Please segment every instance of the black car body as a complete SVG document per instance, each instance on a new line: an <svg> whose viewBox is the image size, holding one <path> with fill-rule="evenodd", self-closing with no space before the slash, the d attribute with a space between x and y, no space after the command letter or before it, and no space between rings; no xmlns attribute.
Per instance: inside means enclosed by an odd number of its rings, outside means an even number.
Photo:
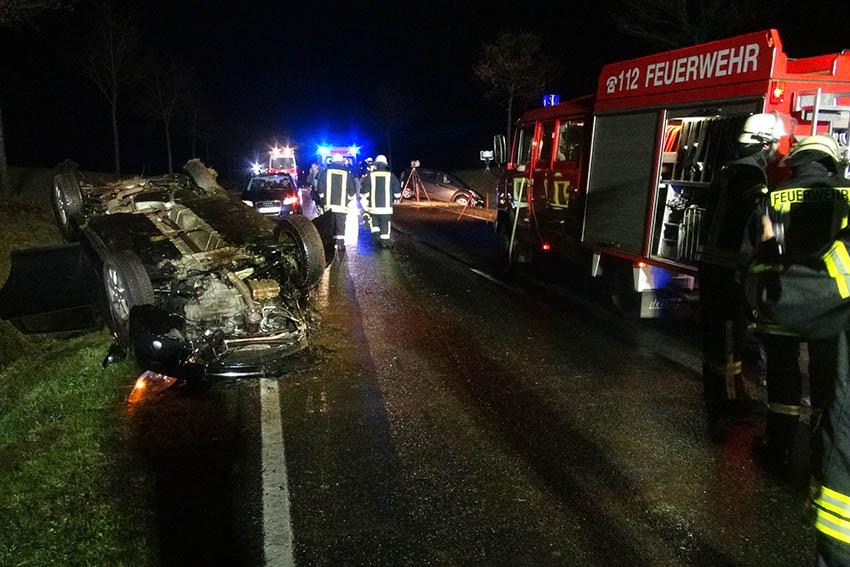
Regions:
<svg viewBox="0 0 850 567"><path fill-rule="evenodd" d="M243 203L254 208L261 214L268 216L282 216L290 214L301 214L302 210L300 195L297 184L287 172L257 175L250 178L241 198Z"/></svg>
<svg viewBox="0 0 850 567"><path fill-rule="evenodd" d="M309 290L318 283L333 252L333 241L322 217L312 222L297 214L275 222L244 205L217 186L214 175L196 159L184 168L190 175L172 175L89 185L69 161L62 165L54 178L53 205L58 223L69 245L13 253L11 275L0 292L0 315L25 332L69 330L98 324L99 318L106 321L122 348L133 351L138 362L147 369L182 378L263 376L276 374L286 357L307 345L306 299Z"/></svg>
<svg viewBox="0 0 850 567"><path fill-rule="evenodd" d="M417 175L410 179L411 169L404 171L401 178L403 199L417 200L417 189L416 176L420 181L418 200L423 201L435 201L452 202L460 205L479 206L485 206L485 199L481 194L472 189L457 177L451 174L442 171L424 168L416 168Z"/></svg>

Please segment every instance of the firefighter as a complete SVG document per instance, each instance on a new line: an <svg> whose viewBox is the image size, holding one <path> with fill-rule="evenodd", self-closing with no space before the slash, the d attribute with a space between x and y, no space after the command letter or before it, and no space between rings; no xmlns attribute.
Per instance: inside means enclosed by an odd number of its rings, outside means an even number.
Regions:
<svg viewBox="0 0 850 567"><path fill-rule="evenodd" d="M810 504L811 519L818 531L818 566L850 566L850 388L847 331L850 326L850 232L848 228L850 184L841 174L840 152L835 139L827 135L808 136L792 149L787 160L793 171L792 179L769 193L763 207L754 212L742 245L742 260L746 262L744 286L749 302L772 320L797 332L808 341L813 377L813 397L823 397L824 411L820 417L813 413L813 465Z"/></svg>
<svg viewBox="0 0 850 567"><path fill-rule="evenodd" d="M767 190L767 166L776 159L779 139L787 134L776 114L754 114L747 119L738 140L737 149L738 158L726 164L713 183L711 194L716 199L706 241L699 265L700 302L702 323L704 396L709 410L714 412L736 406L746 406L747 398L742 379L742 363L746 325L745 312L740 300L740 292L735 276L740 245L747 219Z"/></svg>
<svg viewBox="0 0 850 567"><path fill-rule="evenodd" d="M319 177L318 188L319 196L326 209L333 214L335 226L335 237L338 249L344 249L344 238L346 217L348 210L348 201L356 194L353 176L344 165L343 156L335 153L324 174Z"/></svg>
<svg viewBox="0 0 850 567"><path fill-rule="evenodd" d="M306 183L310 188L310 194L316 210L316 214L319 215L323 212L321 200L318 191L318 185L321 174L321 167L315 162L311 164L308 174L306 177Z"/></svg>
<svg viewBox="0 0 850 567"><path fill-rule="evenodd" d="M361 188L361 195L366 198L366 211L369 216L368 222L373 238L379 234L379 238L382 243L389 242L391 230L391 217L393 210L393 202L401 199L401 187L397 176L389 170L387 159L384 155L378 155L373 162L373 168L364 179Z"/></svg>

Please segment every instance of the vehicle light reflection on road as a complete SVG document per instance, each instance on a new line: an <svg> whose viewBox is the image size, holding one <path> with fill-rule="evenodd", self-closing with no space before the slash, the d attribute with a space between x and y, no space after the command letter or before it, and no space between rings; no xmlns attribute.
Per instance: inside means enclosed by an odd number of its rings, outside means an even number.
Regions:
<svg viewBox="0 0 850 567"><path fill-rule="evenodd" d="M346 245L356 245L358 240L358 236L360 220L360 212L358 206L358 202L356 199L352 199L349 203L348 212L346 217L345 232L345 237L344 241Z"/></svg>
<svg viewBox="0 0 850 567"><path fill-rule="evenodd" d="M132 390L128 398L128 404L135 405L149 399L153 396L166 390L176 382L176 378L150 371L145 371L138 377Z"/></svg>

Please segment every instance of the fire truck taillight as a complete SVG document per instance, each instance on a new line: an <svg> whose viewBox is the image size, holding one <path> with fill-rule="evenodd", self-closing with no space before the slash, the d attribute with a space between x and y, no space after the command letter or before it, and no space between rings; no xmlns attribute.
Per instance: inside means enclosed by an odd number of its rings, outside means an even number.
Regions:
<svg viewBox="0 0 850 567"><path fill-rule="evenodd" d="M646 267L647 266L646 262L641 261L636 264L636 266L637 268L642 269Z"/></svg>
<svg viewBox="0 0 850 567"><path fill-rule="evenodd" d="M547 251L551 249L551 247L549 243L548 242L544 242L542 245L542 250Z"/></svg>
<svg viewBox="0 0 850 567"><path fill-rule="evenodd" d="M772 88L770 92L770 104L779 104L784 102L785 90L785 82L777 82L772 84Z"/></svg>

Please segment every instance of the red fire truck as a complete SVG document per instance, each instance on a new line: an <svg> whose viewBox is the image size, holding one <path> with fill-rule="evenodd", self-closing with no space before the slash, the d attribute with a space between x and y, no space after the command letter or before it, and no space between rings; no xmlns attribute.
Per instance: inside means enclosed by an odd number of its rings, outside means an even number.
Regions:
<svg viewBox="0 0 850 567"><path fill-rule="evenodd" d="M497 223L500 251L506 263L528 262L545 255L588 259L594 276L605 273L641 295L641 316L660 316L679 307L695 286L696 265L711 213L710 184L730 156L744 121L750 114L777 111L796 119L796 138L816 132L833 134L847 155L850 117L850 52L792 60L783 51L777 30L768 30L604 66L596 95L526 112L518 121L506 172L500 180Z"/></svg>

